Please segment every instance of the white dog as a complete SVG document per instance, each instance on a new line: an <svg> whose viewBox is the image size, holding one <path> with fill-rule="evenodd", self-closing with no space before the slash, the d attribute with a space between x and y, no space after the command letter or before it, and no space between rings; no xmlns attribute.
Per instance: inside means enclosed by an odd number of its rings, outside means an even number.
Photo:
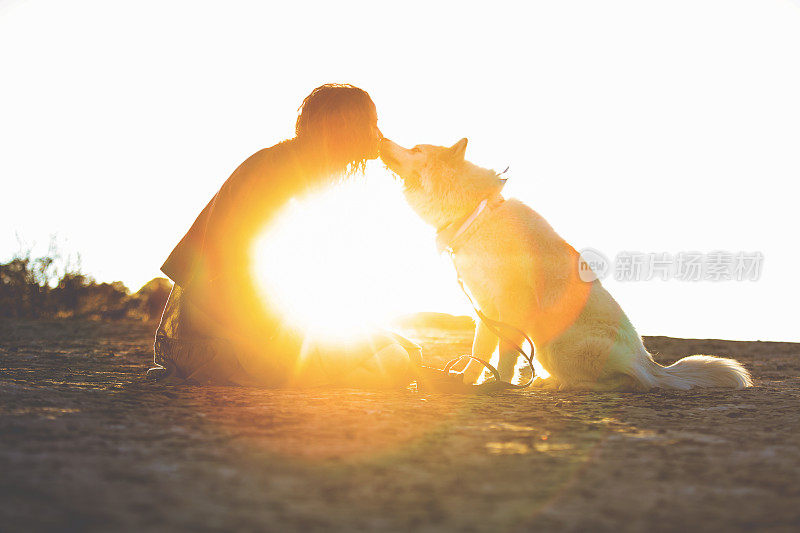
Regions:
<svg viewBox="0 0 800 533"><path fill-rule="evenodd" d="M703 355L688 356L667 367L659 365L646 350L640 337L620 307L598 280L583 282L578 269L589 269L574 249L562 239L540 215L517 200L505 200L500 193L504 183L494 171L478 167L464 159L468 139L463 139L450 148L422 144L408 150L384 138L381 147L381 157L385 164L404 181L404 193L413 210L426 222L438 229L437 239L441 247L452 250L457 271L485 315L517 327L529 335L535 344L537 361L550 374L550 378L534 380L534 385L564 389L613 390L645 390L655 387L687 389L697 386L744 388L753 385L749 373L735 360ZM479 321L474 337L473 356L489 360L500 340ZM502 380L512 379L517 353L501 340L499 372ZM482 366L473 360L464 371L464 382L474 382L482 373ZM512 338L519 345L523 338Z"/></svg>

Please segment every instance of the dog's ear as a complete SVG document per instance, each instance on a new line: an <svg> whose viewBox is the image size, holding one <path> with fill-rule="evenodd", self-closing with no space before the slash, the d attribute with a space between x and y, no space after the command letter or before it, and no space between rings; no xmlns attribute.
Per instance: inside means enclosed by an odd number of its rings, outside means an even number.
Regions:
<svg viewBox="0 0 800 533"><path fill-rule="evenodd" d="M468 141L468 138L463 138L449 148L448 152L448 156L451 160L459 162L465 160L465 153Z"/></svg>

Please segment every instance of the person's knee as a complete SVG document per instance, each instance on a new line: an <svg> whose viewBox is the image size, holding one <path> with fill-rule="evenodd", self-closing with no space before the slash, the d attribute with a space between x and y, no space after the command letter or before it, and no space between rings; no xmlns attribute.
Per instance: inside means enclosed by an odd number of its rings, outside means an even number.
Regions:
<svg viewBox="0 0 800 533"><path fill-rule="evenodd" d="M408 353L400 344L392 343L375 351L372 357L368 358L353 373L351 377L354 386L369 388L401 388L406 386L414 380L413 366Z"/></svg>

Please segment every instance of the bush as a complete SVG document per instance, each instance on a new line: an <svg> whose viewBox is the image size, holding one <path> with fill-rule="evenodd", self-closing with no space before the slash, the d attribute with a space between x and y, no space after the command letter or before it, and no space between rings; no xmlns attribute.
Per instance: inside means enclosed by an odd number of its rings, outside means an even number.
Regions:
<svg viewBox="0 0 800 533"><path fill-rule="evenodd" d="M60 257L52 244L47 256L32 258L29 251L16 256L8 262L0 265L0 317L26 319L75 318L114 319L133 318L147 320L158 319L171 289L171 283L166 278L154 278L133 295L122 282L100 283L79 271L81 267L72 265L69 261L60 273L57 267Z"/></svg>
<svg viewBox="0 0 800 533"><path fill-rule="evenodd" d="M172 283L166 278L157 277L147 283L136 293L131 297L136 303L134 312L141 318L145 320L152 320L159 319L172 289Z"/></svg>

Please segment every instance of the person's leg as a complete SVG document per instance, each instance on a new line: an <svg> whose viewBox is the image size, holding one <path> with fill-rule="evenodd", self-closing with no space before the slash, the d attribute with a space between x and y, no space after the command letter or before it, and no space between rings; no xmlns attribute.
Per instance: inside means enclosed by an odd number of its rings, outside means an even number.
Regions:
<svg viewBox="0 0 800 533"><path fill-rule="evenodd" d="M361 388L402 388L415 379L414 362L422 362L419 347L404 339L387 332L377 332L348 343L335 343L304 342L299 334L284 328L259 343L242 343L223 337L224 328L214 322L202 311L186 299L181 287L175 286L169 298L156 333L154 348L154 367L148 371L148 379L170 379L200 383L231 384L268 387L286 386L291 387L337 386Z"/></svg>
<svg viewBox="0 0 800 533"><path fill-rule="evenodd" d="M409 352L399 343L392 341L391 343L377 350L350 374L344 377L343 385L349 387L375 389L400 389L406 387L415 379L414 366L409 356Z"/></svg>
<svg viewBox="0 0 800 533"><path fill-rule="evenodd" d="M172 355L173 349L169 340L176 338L176 332L180 311L181 289L176 284L172 289L162 314L160 322L155 334L154 345L154 366L147 371L147 378L154 381L166 378L175 371L175 367L172 363Z"/></svg>
<svg viewBox="0 0 800 533"><path fill-rule="evenodd" d="M265 355L259 351L254 357L248 357L254 350L245 347L222 335L224 330L187 298L181 287L176 285L171 292L155 336L154 351L154 367L148 370L147 377L152 380L228 385L233 384L252 386L277 386L285 377L274 371L266 372L263 364L258 368L264 372L253 374L243 368L242 361L247 362L251 359L265 359Z"/></svg>
<svg viewBox="0 0 800 533"><path fill-rule="evenodd" d="M355 341L344 343L316 343L312 346L306 346L303 370L297 374L289 385L299 387L322 385L372 389L396 389L405 387L415 380L416 372L416 363L420 361L419 347L402 338L398 338L390 333L378 332Z"/></svg>

